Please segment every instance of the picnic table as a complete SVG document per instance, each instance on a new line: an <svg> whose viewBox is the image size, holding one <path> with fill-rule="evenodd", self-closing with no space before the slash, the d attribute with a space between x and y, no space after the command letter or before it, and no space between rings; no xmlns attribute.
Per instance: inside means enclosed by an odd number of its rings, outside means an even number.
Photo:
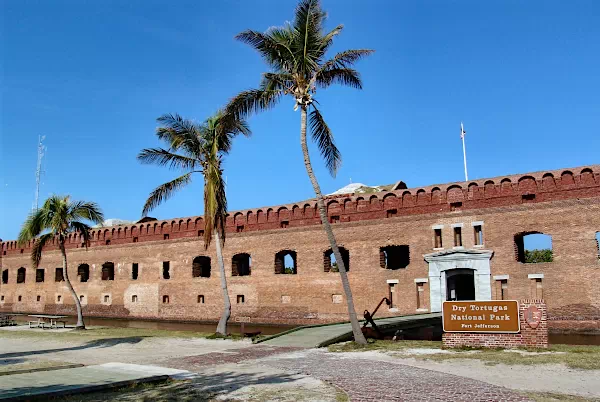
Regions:
<svg viewBox="0 0 600 402"><path fill-rule="evenodd" d="M23 315L25 314L13 313L0 313L0 327L3 326L12 326L17 325L16 321L14 317Z"/></svg>
<svg viewBox="0 0 600 402"><path fill-rule="evenodd" d="M62 323L64 328L66 328L66 322L65 318L69 317L65 315L46 315L42 314L40 315L28 315L31 317L38 319L35 321L29 321L29 327L32 328L32 326L45 329L47 325L50 329L54 328L58 328L58 323Z"/></svg>

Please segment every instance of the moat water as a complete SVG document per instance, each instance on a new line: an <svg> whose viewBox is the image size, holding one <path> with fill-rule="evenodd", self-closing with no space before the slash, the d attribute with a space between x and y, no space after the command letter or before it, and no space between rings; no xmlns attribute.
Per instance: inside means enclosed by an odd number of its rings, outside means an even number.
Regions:
<svg viewBox="0 0 600 402"><path fill-rule="evenodd" d="M216 329L216 323L173 322L167 321L102 318L91 317L85 317L86 326L100 326L126 328L157 329L161 330L184 331L192 331L206 333L213 333ZM549 344L586 345L600 345L600 334L549 334ZM284 325L272 325L245 323L243 332L248 333L259 332L263 335L273 335L293 328L296 326ZM241 324L233 322L229 322L227 327L231 333L240 333L241 328ZM76 321L75 317L68 317L67 324L74 325ZM28 317L16 317L17 321L26 322Z"/></svg>

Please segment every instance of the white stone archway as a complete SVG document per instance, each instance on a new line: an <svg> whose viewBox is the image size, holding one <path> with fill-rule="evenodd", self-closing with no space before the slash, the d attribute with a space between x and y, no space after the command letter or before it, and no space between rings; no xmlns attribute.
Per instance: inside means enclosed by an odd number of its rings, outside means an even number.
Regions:
<svg viewBox="0 0 600 402"><path fill-rule="evenodd" d="M441 312L442 306L442 302L446 300L446 272L450 270L459 269L472 269L474 274L475 296L475 300L491 300L491 279L490 260L493 255L493 251L483 250L463 250L449 250L441 251L424 255L424 259L429 265L430 307L430 312Z"/></svg>

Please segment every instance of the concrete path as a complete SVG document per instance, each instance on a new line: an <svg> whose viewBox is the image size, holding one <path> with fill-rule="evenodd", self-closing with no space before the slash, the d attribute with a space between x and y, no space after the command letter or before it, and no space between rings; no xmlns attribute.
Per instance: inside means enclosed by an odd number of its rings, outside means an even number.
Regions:
<svg viewBox="0 0 600 402"><path fill-rule="evenodd" d="M265 345L276 346L298 347L309 348L322 347L334 343L352 339L352 331L350 323L337 324L322 326L302 327L291 331L282 335L274 335L262 341ZM417 327L421 325L425 326L437 320L441 320L441 313L430 313L428 314L411 315L379 319L375 320L378 327L382 330L389 328L398 328Z"/></svg>
<svg viewBox="0 0 600 402"><path fill-rule="evenodd" d="M45 397L90 391L125 386L133 383L159 381L171 378L179 379L192 378L194 374L181 370L152 366L147 366L119 363L107 363L105 364L74 368L9 375L0 377L0 400L19 400L44 395Z"/></svg>

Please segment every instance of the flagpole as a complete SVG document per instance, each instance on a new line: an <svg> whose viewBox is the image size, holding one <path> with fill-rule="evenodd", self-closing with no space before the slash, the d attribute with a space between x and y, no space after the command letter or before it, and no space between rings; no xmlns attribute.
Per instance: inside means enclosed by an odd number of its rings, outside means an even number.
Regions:
<svg viewBox="0 0 600 402"><path fill-rule="evenodd" d="M463 124L461 121L461 135L463 151L464 166L465 176L465 181L468 181L467 162L466 156L465 137L466 132L464 130Z"/></svg>

